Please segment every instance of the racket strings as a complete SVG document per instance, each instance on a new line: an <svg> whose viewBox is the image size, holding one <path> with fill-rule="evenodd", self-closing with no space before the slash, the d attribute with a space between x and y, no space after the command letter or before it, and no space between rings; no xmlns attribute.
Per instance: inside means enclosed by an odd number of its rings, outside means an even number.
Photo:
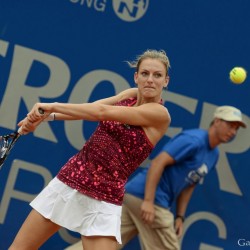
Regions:
<svg viewBox="0 0 250 250"><path fill-rule="evenodd" d="M3 164L7 157L9 153L13 147L16 141L19 139L20 135L18 132L13 132L13 133L6 135L0 136L0 169L1 169Z"/></svg>
<svg viewBox="0 0 250 250"><path fill-rule="evenodd" d="M0 140L7 139L8 140L10 138L14 138L16 136L16 132L14 132L9 134L1 136L0 135Z"/></svg>
<svg viewBox="0 0 250 250"><path fill-rule="evenodd" d="M11 137L7 136L2 136L0 139L0 158L2 158L5 156L7 149L8 151L9 145L9 138Z"/></svg>
<svg viewBox="0 0 250 250"><path fill-rule="evenodd" d="M1 136L0 137L0 159L4 157L7 151L10 147L12 143L13 140L14 142L14 138L17 137L17 133L12 133L10 134L5 135Z"/></svg>

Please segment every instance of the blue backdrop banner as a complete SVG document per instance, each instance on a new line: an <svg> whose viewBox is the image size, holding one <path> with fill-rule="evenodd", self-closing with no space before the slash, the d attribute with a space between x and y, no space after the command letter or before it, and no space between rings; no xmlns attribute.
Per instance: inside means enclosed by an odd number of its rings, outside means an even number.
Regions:
<svg viewBox="0 0 250 250"><path fill-rule="evenodd" d="M250 245L250 198L249 178L250 160L249 106L250 86L249 78L242 84L232 84L229 79L229 71L236 66L241 66L250 72L250 65L249 0L200 0L179 1L161 0L157 1L143 0L0 0L0 134L6 134L16 129L18 121L24 118L35 102L70 102L75 103L88 102L110 96L134 85L133 72L124 62L133 59L147 49L164 49L167 53L171 63L169 88L163 94L163 100L172 117L171 127L156 147L149 159L154 157L168 140L183 129L196 128L208 128L214 109L221 105L232 105L242 110L248 129L240 130L236 139L227 144L220 146L220 158L215 171L208 175L195 191L188 208L184 234L181 240L182 250L233 250ZM96 127L96 123L84 121L43 123L34 133L21 137L0 172L0 250L6 250L31 209L29 203L57 173L66 160L79 150ZM78 234L62 229L47 242L41 249L63 249L80 239ZM139 250L138 240L134 240L126 249Z"/></svg>

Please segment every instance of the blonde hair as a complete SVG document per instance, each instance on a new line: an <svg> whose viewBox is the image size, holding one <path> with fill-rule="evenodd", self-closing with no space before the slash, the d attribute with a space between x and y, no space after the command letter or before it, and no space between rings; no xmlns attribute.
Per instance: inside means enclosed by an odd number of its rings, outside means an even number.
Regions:
<svg viewBox="0 0 250 250"><path fill-rule="evenodd" d="M142 53L142 54L137 56L135 61L126 61L130 67L136 69L137 73L138 72L140 65L143 60L148 58L155 59L156 59L162 62L164 65L166 69L166 74L167 76L169 71L170 65L169 59L164 50L153 50L149 49Z"/></svg>

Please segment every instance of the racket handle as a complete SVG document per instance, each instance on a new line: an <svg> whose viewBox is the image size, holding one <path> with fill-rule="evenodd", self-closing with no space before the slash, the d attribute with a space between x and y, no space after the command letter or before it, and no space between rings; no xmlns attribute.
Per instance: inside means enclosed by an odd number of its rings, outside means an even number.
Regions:
<svg viewBox="0 0 250 250"><path fill-rule="evenodd" d="M38 110L41 115L45 114L44 113L44 110L41 108L38 109ZM22 127L21 127L19 128L18 128L17 132L22 135L23 134L22 131Z"/></svg>
<svg viewBox="0 0 250 250"><path fill-rule="evenodd" d="M17 131L18 133L18 134L22 135L23 134L22 131L22 127L19 127Z"/></svg>

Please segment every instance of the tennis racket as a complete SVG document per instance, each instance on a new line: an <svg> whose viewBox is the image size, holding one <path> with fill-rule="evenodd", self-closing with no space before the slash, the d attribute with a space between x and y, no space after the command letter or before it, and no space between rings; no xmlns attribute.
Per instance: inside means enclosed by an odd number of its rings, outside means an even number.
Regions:
<svg viewBox="0 0 250 250"><path fill-rule="evenodd" d="M21 133L21 128L20 128L16 131L6 135L0 136L0 171L9 154L12 149L22 134ZM39 113L42 114L44 114L44 111L41 109L39 109Z"/></svg>

